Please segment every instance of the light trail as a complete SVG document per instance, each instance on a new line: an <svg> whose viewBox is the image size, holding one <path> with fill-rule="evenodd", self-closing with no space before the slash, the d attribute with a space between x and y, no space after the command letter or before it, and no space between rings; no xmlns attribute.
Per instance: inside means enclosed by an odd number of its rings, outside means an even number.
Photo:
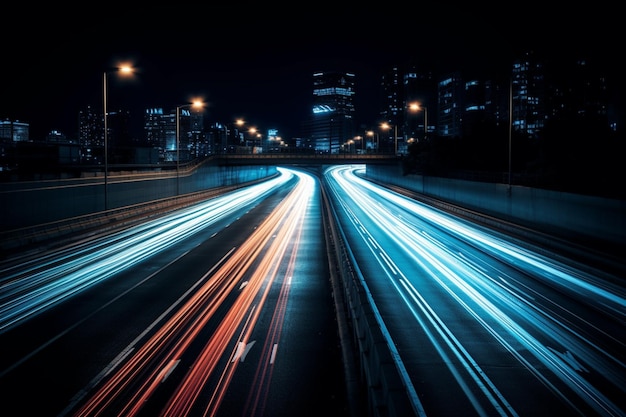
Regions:
<svg viewBox="0 0 626 417"><path fill-rule="evenodd" d="M293 171L300 178L295 187L271 214L219 269L202 279L203 283L166 323L162 324L151 338L140 346L128 347L134 353L109 376L76 412L75 416L93 416L114 414L128 416L138 415L163 382L165 375L171 378L181 367L175 367L192 344L197 343L198 337L219 309L233 294L237 295L223 318L219 318L219 325L194 361L162 411L163 416L188 415L194 407L204 407L203 415L215 415L238 365L242 349L252 345L250 337L275 282L280 282L281 289L267 341L264 345L263 361L255 377L262 381L258 394L250 394L255 398L262 398L271 377L271 366L267 365L267 351L275 353L289 291L290 279L297 257L300 227L315 189L313 177ZM207 381L227 358L215 385L207 387ZM210 400L206 405L196 405L202 392L207 389L211 391ZM255 400L249 404L252 413L264 403ZM123 397L123 407L115 412L115 404ZM286 267L285 276L281 281L279 272Z"/></svg>
<svg viewBox="0 0 626 417"><path fill-rule="evenodd" d="M294 176L291 172L283 170L278 177L207 201L177 212L105 238L97 242L91 242L82 249L73 248L71 253L57 253L17 267L0 271L0 333L86 289L91 287L189 237L234 212L254 205L274 189L290 180Z"/></svg>
<svg viewBox="0 0 626 417"><path fill-rule="evenodd" d="M479 415L495 414L516 416L517 412L480 364L439 314L434 294L447 295L499 344L546 386L573 409L578 409L571 398L577 396L599 415L617 416L624 415L616 398L596 386L596 378L589 378L584 369L592 369L604 377L622 393L626 393L625 363L622 359L626 341L609 330L612 322L620 329L623 337L626 306L624 289L596 276L540 255L429 207L380 187L355 175L355 167L338 166L327 170L325 176L340 206L383 271L390 284L413 313L417 326L428 334L433 346L447 346L436 348ZM555 288L591 308L590 314L604 316L607 320L592 320L554 302L523 283L529 276L548 288ZM491 403L493 411L485 410L475 396L476 388ZM459 361L460 367L448 359L446 352L451 352ZM474 254L477 249L488 255L490 260ZM590 335L603 341L611 350L594 341ZM465 374L474 382L468 386ZM434 291L433 283L442 291ZM571 391L563 391L566 385Z"/></svg>

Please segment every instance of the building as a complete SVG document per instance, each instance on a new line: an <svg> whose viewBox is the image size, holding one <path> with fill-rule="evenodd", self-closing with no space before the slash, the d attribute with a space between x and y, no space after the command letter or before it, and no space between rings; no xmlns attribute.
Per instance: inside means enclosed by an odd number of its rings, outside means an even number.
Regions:
<svg viewBox="0 0 626 417"><path fill-rule="evenodd" d="M354 115L355 75L351 73L339 72L318 72L313 74L313 104L311 117L305 128L314 145L314 152L319 153L328 153L335 154L340 152L344 145L354 138L355 134Z"/></svg>
<svg viewBox="0 0 626 417"><path fill-rule="evenodd" d="M105 159L104 156L105 141L104 128L105 124L103 114L99 114L93 111L91 107L87 106L84 110L79 111L78 120L78 140L81 150L81 162L86 163L103 164ZM126 110L117 110L115 111L109 111L107 115L107 143L108 159L110 164L123 163L130 163L134 162L129 155L133 155L133 150L139 143L137 138L132 137L130 123L131 119L130 112Z"/></svg>
<svg viewBox="0 0 626 417"><path fill-rule="evenodd" d="M437 134L442 137L458 138L462 136L463 107L460 104L463 94L463 83L459 72L454 72L443 77L438 83L438 104L437 108L438 114Z"/></svg>
<svg viewBox="0 0 626 417"><path fill-rule="evenodd" d="M437 84L431 72L418 72L413 66L405 71L402 76L402 92L403 102L401 115L402 117L402 137L404 142L425 140L429 137L433 136L437 126ZM406 153L405 143L403 143L399 150L400 153Z"/></svg>
<svg viewBox="0 0 626 417"><path fill-rule="evenodd" d="M409 152L407 147L410 142L423 140L436 131L437 109L436 103L437 85L431 72L418 72L414 66L403 69L395 65L382 75L381 79L382 103L380 116L384 123L381 134L380 151L403 154Z"/></svg>
<svg viewBox="0 0 626 417"><path fill-rule="evenodd" d="M379 147L379 151L387 153L395 153L398 149L403 147L404 141L404 135L403 128L404 124L403 109L405 102L403 91L402 76L399 67L394 66L383 74L381 80L382 101L381 106L381 120L384 122L380 136Z"/></svg>
<svg viewBox="0 0 626 417"><path fill-rule="evenodd" d="M103 118L101 113L96 113L89 105L83 110L79 111L78 120L78 140L81 147L81 160L85 163L104 163L103 153L104 143L104 131Z"/></svg>
<svg viewBox="0 0 626 417"><path fill-rule="evenodd" d="M144 111L144 127L147 145L158 150L160 161L166 162L183 161L188 161L202 154L208 154L211 150L207 149L208 145L204 137L204 119L202 110L196 111L186 108L181 108L172 110L168 113L161 108L149 108Z"/></svg>
<svg viewBox="0 0 626 417"><path fill-rule="evenodd" d="M6 141L11 142L22 142L29 141L29 124L27 123L17 121L5 120L4 121L0 120L0 140L4 142Z"/></svg>
<svg viewBox="0 0 626 417"><path fill-rule="evenodd" d="M511 81L512 125L513 130L523 134L529 138L537 136L544 126L546 116L545 101L546 96L545 79L543 68L543 64L536 59L532 53L527 53L522 57L517 59L513 64Z"/></svg>

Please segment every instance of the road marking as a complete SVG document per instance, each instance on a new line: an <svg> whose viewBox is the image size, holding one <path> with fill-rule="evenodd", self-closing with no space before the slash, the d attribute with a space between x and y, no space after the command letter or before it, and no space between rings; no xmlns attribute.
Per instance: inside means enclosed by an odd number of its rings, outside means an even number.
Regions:
<svg viewBox="0 0 626 417"><path fill-rule="evenodd" d="M576 371L580 371L584 372L589 373L589 370L588 370L574 358L570 351L566 351L563 353L561 353L552 348L548 347L549 350L551 351L565 363L569 366Z"/></svg>
<svg viewBox="0 0 626 417"><path fill-rule="evenodd" d="M246 344L242 342L238 342L238 344L236 352L231 362L231 363L236 361L239 357L241 362L244 362L245 358L249 351L255 343L257 341L253 341L250 343Z"/></svg>
<svg viewBox="0 0 626 417"><path fill-rule="evenodd" d="M180 358L179 360L171 360L167 367L162 370L160 376L162 376L161 383L165 382L165 381L174 370L180 362Z"/></svg>

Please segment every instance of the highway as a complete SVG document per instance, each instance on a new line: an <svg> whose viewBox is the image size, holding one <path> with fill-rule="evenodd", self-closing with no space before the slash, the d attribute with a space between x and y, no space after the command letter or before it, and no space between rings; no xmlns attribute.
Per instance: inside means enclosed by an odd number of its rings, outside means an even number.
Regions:
<svg viewBox="0 0 626 417"><path fill-rule="evenodd" d="M358 174L363 165L336 165L324 172L323 181L300 170L279 168L281 175L255 185L242 188L167 215L35 255L4 260L0 266L0 390L4 415L73 416L123 415L290 416L303 413L334 416L365 415L365 405L350 391L350 364L344 353L350 341L341 339L323 222L321 190L324 186L355 262L353 266L370 300L416 414L420 416L595 416L626 416L625 320L626 300L622 278L607 271L455 217L362 179Z"/></svg>
<svg viewBox="0 0 626 417"><path fill-rule="evenodd" d="M398 368L404 371L405 383L412 394L415 415L434 416L529 416L548 415L571 416L624 416L626 411L625 327L626 305L622 277L614 277L592 267L558 255L547 256L544 250L460 219L375 185L357 176L358 169L348 166L338 166L326 171L325 178L332 189L339 221L362 277L363 284L377 310L379 323L386 330L387 344L398 351Z"/></svg>
<svg viewBox="0 0 626 417"><path fill-rule="evenodd" d="M0 376L3 415L54 415L293 415L303 408L321 415L347 414L343 368L328 274L328 264L320 218L319 184L311 176L285 170L281 176L146 223L31 258L8 262L3 266L0 305L0 342L3 347Z"/></svg>

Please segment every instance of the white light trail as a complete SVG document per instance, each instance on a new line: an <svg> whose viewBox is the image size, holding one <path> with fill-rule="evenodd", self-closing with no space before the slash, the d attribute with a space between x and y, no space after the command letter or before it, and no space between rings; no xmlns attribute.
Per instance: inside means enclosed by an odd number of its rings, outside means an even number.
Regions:
<svg viewBox="0 0 626 417"><path fill-rule="evenodd" d="M95 246L89 246L70 257L65 254L64 259L43 259L39 265L28 264L23 270L0 271L0 333L76 294L99 283L198 232L210 225L236 211L254 205L274 189L293 178L293 173L279 168L280 175L270 180L229 193L108 237Z"/></svg>
<svg viewBox="0 0 626 417"><path fill-rule="evenodd" d="M354 174L359 167L336 166L327 170L325 175L335 196L367 246L386 272L387 278L412 311L420 327L426 330L422 317L428 317L430 327L438 331L437 341L431 336L434 345L444 342L466 366L463 371L472 375L478 387L501 415L515 415L515 411L453 333L436 314L437 307L419 293L426 280L436 284L498 342L539 379L567 402L567 395L559 391L546 374L546 367L591 407L605 415L623 415L619 407L589 380L581 369L589 367L603 375L618 387L626 387L624 372L626 365L617 357L596 344L571 325L571 318L564 320L555 312L583 321L570 311L547 300L543 305L537 302L539 294L532 294L517 276L523 274L578 298L622 323L626 315L626 302L623 289L597 277L523 248L442 212L378 186ZM366 223L380 235L385 234L385 246L369 232ZM514 347L521 345L535 357L532 362ZM476 254L475 248L490 256L488 263ZM612 339L616 344L623 344L624 340ZM466 390L469 400L475 395ZM569 356L575 361L562 359ZM602 337L612 337L607 332ZM546 304L553 308L547 311Z"/></svg>

